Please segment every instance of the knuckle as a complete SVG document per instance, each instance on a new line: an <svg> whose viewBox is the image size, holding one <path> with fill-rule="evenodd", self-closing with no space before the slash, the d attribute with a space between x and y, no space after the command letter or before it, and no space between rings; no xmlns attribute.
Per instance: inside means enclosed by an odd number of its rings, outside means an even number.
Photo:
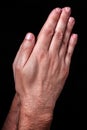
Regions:
<svg viewBox="0 0 87 130"><path fill-rule="evenodd" d="M15 65L15 70L17 73L21 73L22 71L22 69L20 65L18 64Z"/></svg>
<svg viewBox="0 0 87 130"><path fill-rule="evenodd" d="M24 51L28 48L28 44L30 44L25 40L26 41L22 44L21 49L23 51Z"/></svg>
<svg viewBox="0 0 87 130"><path fill-rule="evenodd" d="M50 26L46 26L44 29L44 33L45 31L46 35L48 35L52 36L54 31L52 27L52 25L48 25Z"/></svg>
<svg viewBox="0 0 87 130"><path fill-rule="evenodd" d="M62 70L64 77L67 77L69 72L69 70L67 66L65 64L62 69Z"/></svg>
<svg viewBox="0 0 87 130"><path fill-rule="evenodd" d="M72 53L70 52L68 52L68 57L71 57Z"/></svg>
<svg viewBox="0 0 87 130"><path fill-rule="evenodd" d="M46 52L44 50L40 50L40 53L38 55L38 60L40 61L46 57Z"/></svg>
<svg viewBox="0 0 87 130"><path fill-rule="evenodd" d="M63 37L63 32L61 31L55 30L55 32L56 38L57 36L60 41Z"/></svg>

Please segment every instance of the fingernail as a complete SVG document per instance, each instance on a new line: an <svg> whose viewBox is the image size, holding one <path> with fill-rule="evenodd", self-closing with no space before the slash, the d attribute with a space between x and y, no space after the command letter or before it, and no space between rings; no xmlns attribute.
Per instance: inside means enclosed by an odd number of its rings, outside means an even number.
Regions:
<svg viewBox="0 0 87 130"><path fill-rule="evenodd" d="M69 20L70 23L75 23L75 19L72 17L70 17Z"/></svg>
<svg viewBox="0 0 87 130"><path fill-rule="evenodd" d="M56 12L59 12L57 13L61 12L61 8L56 8Z"/></svg>
<svg viewBox="0 0 87 130"><path fill-rule="evenodd" d="M32 34L31 33L27 33L25 37L26 40L34 40L34 38Z"/></svg>
<svg viewBox="0 0 87 130"><path fill-rule="evenodd" d="M72 9L69 7L67 7L65 8L66 12L68 12Z"/></svg>

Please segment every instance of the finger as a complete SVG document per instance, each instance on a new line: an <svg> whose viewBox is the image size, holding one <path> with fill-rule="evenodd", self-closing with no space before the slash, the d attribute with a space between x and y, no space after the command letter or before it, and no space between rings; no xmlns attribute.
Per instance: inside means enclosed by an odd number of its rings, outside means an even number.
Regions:
<svg viewBox="0 0 87 130"><path fill-rule="evenodd" d="M50 50L54 52L57 51L58 52L62 41L63 39L63 37L67 24L69 18L71 13L71 9L68 7L64 7L66 8L63 8L61 15L55 30L55 34L54 35L50 46Z"/></svg>
<svg viewBox="0 0 87 130"><path fill-rule="evenodd" d="M26 63L28 59L31 54L32 51L35 44L35 36L31 33L27 33L23 42L20 47L15 59L13 64L13 68L16 66L23 67Z"/></svg>
<svg viewBox="0 0 87 130"><path fill-rule="evenodd" d="M66 53L68 44L71 34L73 28L75 23L75 19L72 17L70 17L68 22L67 27L65 33L64 38L62 42L61 48L59 53L60 57L66 58L65 57Z"/></svg>
<svg viewBox="0 0 87 130"><path fill-rule="evenodd" d="M40 32L37 40L36 47L34 48L37 48L47 50L50 44L50 42L52 38L53 34L55 30L56 25L60 15L61 11L61 9L59 8L57 8L53 10L48 17L48 18L42 28Z"/></svg>
<svg viewBox="0 0 87 130"><path fill-rule="evenodd" d="M70 65L72 55L75 47L78 39L78 35L76 34L72 34L72 35L69 42L68 48L65 59L65 63L68 65Z"/></svg>

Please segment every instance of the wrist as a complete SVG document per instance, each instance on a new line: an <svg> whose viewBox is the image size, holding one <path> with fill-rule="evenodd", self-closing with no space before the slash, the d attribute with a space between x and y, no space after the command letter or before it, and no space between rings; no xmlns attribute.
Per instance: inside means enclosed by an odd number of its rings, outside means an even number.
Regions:
<svg viewBox="0 0 87 130"><path fill-rule="evenodd" d="M51 108L52 107L48 107L44 105L43 106L43 101L41 100L38 101L36 98L36 100L32 98L32 97L28 95L29 96L22 97L21 99L20 114L20 118L22 123L18 123L22 125L25 124L27 125L25 126L29 126L28 128L29 130L29 127L35 127L31 129L34 130L32 129L38 130L40 129L41 130L44 128L47 128L44 130L48 130L49 128L47 127L50 127L51 122L53 118L53 112ZM24 126L19 126L22 127Z"/></svg>
<svg viewBox="0 0 87 130"><path fill-rule="evenodd" d="M50 129L51 121L52 123L53 114L49 113L43 113L43 114L35 112L32 112L28 109L22 106L20 110L20 119L19 128L22 128L20 127L24 128L26 126L27 129L31 128L31 130L35 130L33 129L38 130L45 130L43 129L48 130Z"/></svg>
<svg viewBox="0 0 87 130"><path fill-rule="evenodd" d="M36 120L38 116L38 120L44 121L43 122L47 120L50 121L52 120L53 116L53 111L51 111L48 109L49 110L45 109L47 110L41 109L38 107L37 109L35 106L35 109L33 105L31 108L31 105L26 103L22 104L21 104L20 108L20 112L24 114L25 116L26 114L28 118L28 116L35 119L36 116Z"/></svg>
<svg viewBox="0 0 87 130"><path fill-rule="evenodd" d="M53 113L53 109L52 106L48 105L50 106L45 105L42 100L35 100L37 101L33 100L32 100L31 96L29 99L29 97L27 98L22 98L21 102L21 106L20 106L22 111L26 112L29 116L30 114L34 115L38 115L36 116L42 115L44 118L44 115L48 115L48 117L52 118Z"/></svg>

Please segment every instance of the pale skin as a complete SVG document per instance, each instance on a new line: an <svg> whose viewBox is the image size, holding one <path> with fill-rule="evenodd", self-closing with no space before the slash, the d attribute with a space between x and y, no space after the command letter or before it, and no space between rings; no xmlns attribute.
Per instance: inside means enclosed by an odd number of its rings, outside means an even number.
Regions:
<svg viewBox="0 0 87 130"><path fill-rule="evenodd" d="M28 33L20 47L13 64L13 68L15 84L16 94L9 114L3 127L3 130L8 130L6 129L13 130L49 130L50 128L51 123L53 115L53 111L55 106L56 101L59 97L69 73L70 65L73 52L77 42L78 37L77 34L72 34L72 30L74 26L75 22L74 18L70 16L71 14L71 9L68 7L64 7L63 9L57 8L52 11L48 17L39 34L36 40L35 41L35 37L32 33ZM12 123L8 122L11 121L12 119ZM14 115L13 119L12 115Z"/></svg>

